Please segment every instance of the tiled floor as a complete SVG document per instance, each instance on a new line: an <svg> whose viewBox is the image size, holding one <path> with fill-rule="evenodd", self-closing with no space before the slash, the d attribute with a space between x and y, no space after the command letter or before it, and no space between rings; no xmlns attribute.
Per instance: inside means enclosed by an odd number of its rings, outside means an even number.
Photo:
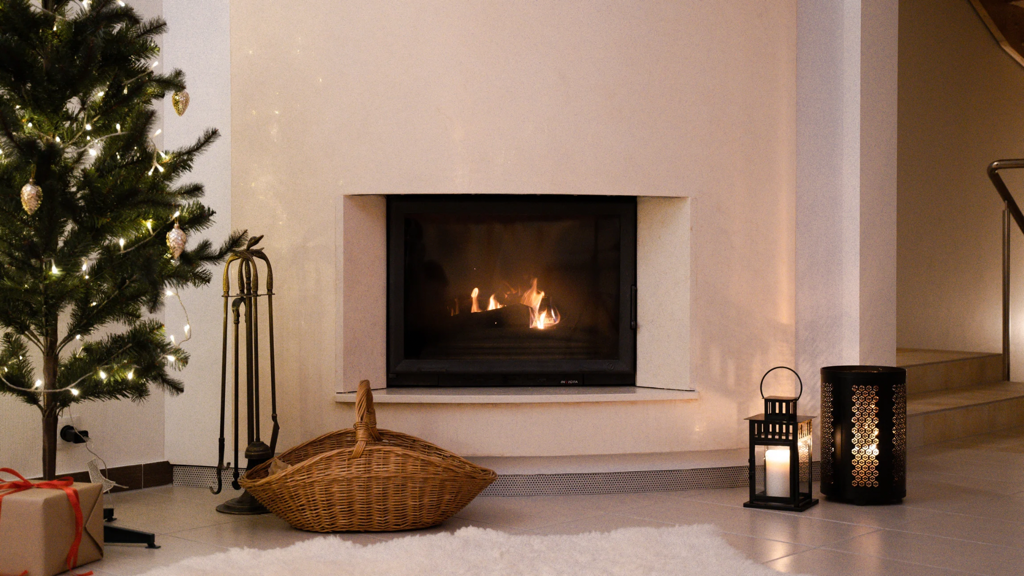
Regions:
<svg viewBox="0 0 1024 576"><path fill-rule="evenodd" d="M834 576L883 574L916 575L976 574L1024 575L1024 428L916 449L910 454L908 496L900 506L860 507L824 501L802 514L744 509L741 504L747 499L746 489L610 495L514 498L479 498L435 531L449 531L472 525L516 533L556 534L612 530L620 527L710 523L720 527L726 540L751 558L780 571ZM156 532L161 549L108 545L105 560L87 566L98 575L132 575L188 557L214 553L230 547L275 548L318 535L295 531L273 516L234 517L218 514L213 507L228 497L211 495L206 489L164 487L111 496L121 525ZM367 545L407 534L350 534L342 537Z"/></svg>

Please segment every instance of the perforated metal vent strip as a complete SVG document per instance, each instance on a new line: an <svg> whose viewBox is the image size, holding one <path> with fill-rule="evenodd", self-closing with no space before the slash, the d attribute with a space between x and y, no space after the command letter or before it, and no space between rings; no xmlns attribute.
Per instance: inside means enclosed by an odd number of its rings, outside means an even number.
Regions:
<svg viewBox="0 0 1024 576"><path fill-rule="evenodd" d="M173 486L196 487L211 487L216 485L216 468L211 466L203 466L173 465ZM224 486L229 486L233 477L233 469L222 470L222 479ZM240 470L240 474L245 471Z"/></svg>
<svg viewBox="0 0 1024 576"><path fill-rule="evenodd" d="M746 487L748 483L748 470L746 466L736 467L596 473L579 473L522 475L518 474L502 475L480 495L486 497L511 497L557 495L579 495L670 491ZM174 465L174 486L209 487L215 484L215 467ZM223 471L224 486L230 485L232 471ZM813 469L814 479L818 479L820 471L819 462L814 462Z"/></svg>

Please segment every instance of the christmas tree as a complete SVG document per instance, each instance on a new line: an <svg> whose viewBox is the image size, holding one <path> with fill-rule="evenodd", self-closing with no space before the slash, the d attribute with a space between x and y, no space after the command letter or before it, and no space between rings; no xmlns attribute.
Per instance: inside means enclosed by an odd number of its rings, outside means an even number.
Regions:
<svg viewBox="0 0 1024 576"><path fill-rule="evenodd" d="M217 138L216 130L208 130L194 144L177 150L161 150L155 145L157 115L153 104L173 92L179 114L187 100L183 73L178 69L164 75L156 71L159 49L155 40L167 27L161 19L144 20L122 0L0 0L0 333L0 393L13 395L41 410L43 429L43 475L50 480L56 475L57 417L72 403L121 399L143 400L153 387L180 394L184 387L169 371L186 365L188 355L151 314L161 311L165 296L185 287L206 285L211 279L210 266L244 243L244 233L235 233L219 248L204 240L185 250L186 237L211 225L214 212L200 202L202 185L176 182L192 168L194 159Z"/></svg>

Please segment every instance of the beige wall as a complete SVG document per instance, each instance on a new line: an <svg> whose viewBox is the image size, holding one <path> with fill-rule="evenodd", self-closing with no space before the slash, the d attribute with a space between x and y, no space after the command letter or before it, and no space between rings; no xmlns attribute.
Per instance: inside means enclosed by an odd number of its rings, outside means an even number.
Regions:
<svg viewBox="0 0 1024 576"><path fill-rule="evenodd" d="M276 304L284 445L351 423L351 413L334 405L336 324L342 320L333 284L342 255L335 247L336 208L344 195L404 193L544 193L679 196L691 198L691 382L702 396L680 426L684 448L733 447L744 444L742 418L759 410L756 382L769 366L793 362L796 2L540 2L521 4L464 1L287 3L232 1L232 215L235 226L263 234L280 279Z"/></svg>
<svg viewBox="0 0 1024 576"><path fill-rule="evenodd" d="M1001 234L1002 205L984 170L993 159L1024 157L1024 69L1003 52L967 0L904 0L900 1L898 177L898 345L913 347L996 352L1001 350ZM1024 283L1021 233L1013 231L1015 279L1014 304L1015 341L1020 349L1024 312L1020 296ZM1024 198L1019 177L1011 184L1019 201ZM1019 366L1024 357L1017 352L1014 363Z"/></svg>

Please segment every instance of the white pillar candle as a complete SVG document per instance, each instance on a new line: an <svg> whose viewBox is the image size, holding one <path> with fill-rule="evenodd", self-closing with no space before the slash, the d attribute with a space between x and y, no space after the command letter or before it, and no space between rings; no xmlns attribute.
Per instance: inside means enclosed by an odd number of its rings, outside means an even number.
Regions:
<svg viewBox="0 0 1024 576"><path fill-rule="evenodd" d="M766 450L765 454L766 474L766 495L770 497L790 497L790 450L786 448Z"/></svg>

